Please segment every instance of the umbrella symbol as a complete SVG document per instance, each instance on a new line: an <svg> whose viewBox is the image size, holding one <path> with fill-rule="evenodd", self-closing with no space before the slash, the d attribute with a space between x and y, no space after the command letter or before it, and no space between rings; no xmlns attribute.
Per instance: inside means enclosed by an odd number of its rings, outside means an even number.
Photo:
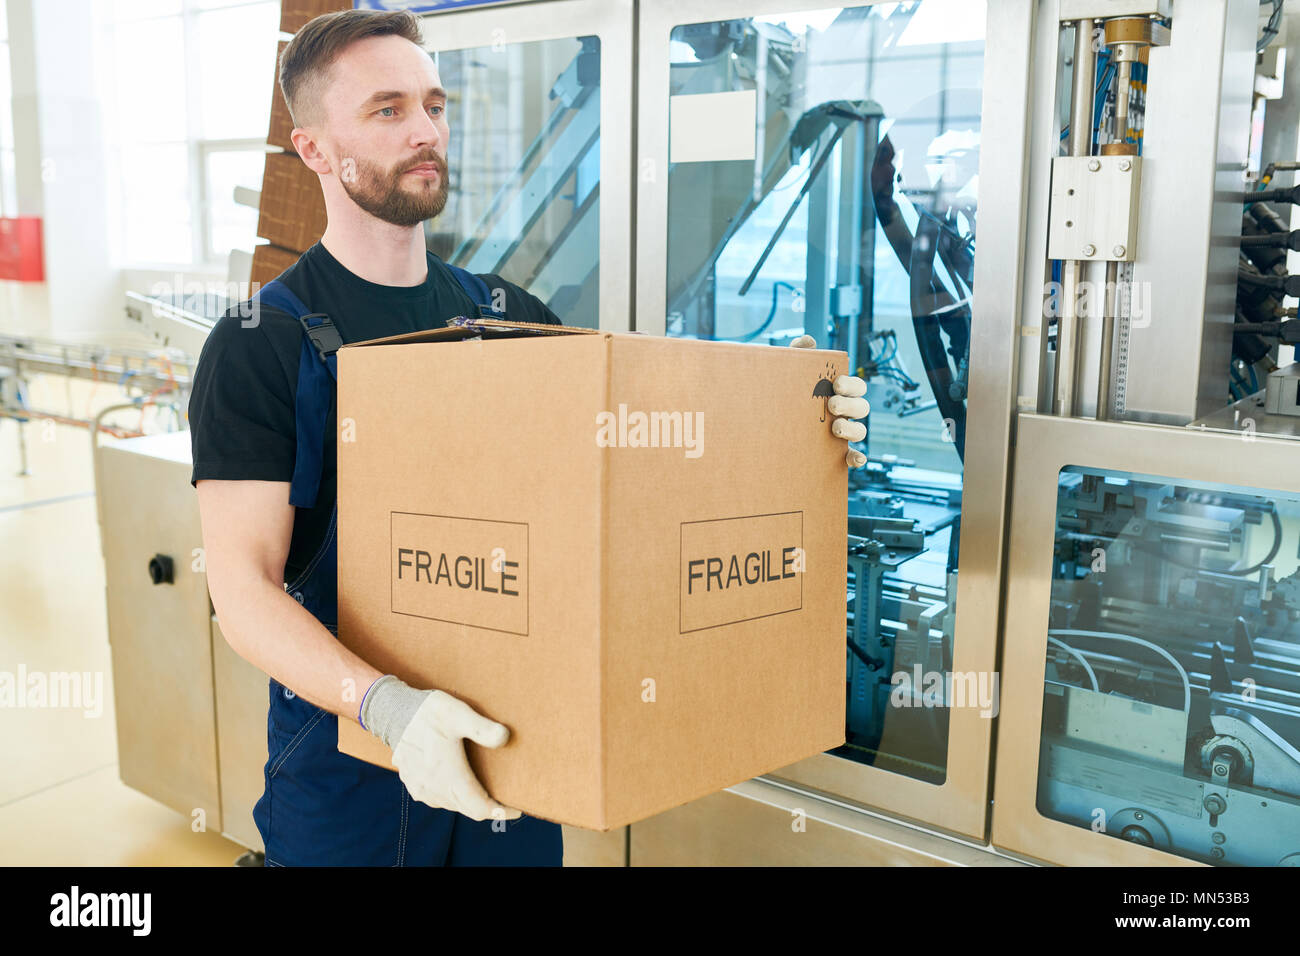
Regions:
<svg viewBox="0 0 1300 956"><path fill-rule="evenodd" d="M820 421L825 422L827 408L826 401L829 397L835 394L832 383L829 379L819 378L812 392L812 397L823 397L823 414Z"/></svg>

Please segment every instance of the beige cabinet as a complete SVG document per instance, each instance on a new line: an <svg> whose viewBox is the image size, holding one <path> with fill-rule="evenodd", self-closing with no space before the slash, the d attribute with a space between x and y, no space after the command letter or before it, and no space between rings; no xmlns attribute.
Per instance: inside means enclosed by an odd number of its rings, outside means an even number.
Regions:
<svg viewBox="0 0 1300 956"><path fill-rule="evenodd" d="M196 499L189 481L189 433L176 433L124 440L97 448L97 493L106 575L106 597L113 677L120 777L123 782L195 820L200 810L207 830L222 830L209 598L201 557L202 538Z"/></svg>
<svg viewBox="0 0 1300 956"><path fill-rule="evenodd" d="M251 849L262 849L250 812L262 790L262 775L266 757L267 676L230 650L212 613L202 555L202 538L196 495L190 483L190 434L182 432L105 443L96 449L97 494L106 573L106 598L112 662L120 779L129 786L195 820L201 810L204 825Z"/></svg>
<svg viewBox="0 0 1300 956"><path fill-rule="evenodd" d="M259 851L263 849L261 837L253 821L252 808L263 793L264 769L268 754L267 733L268 676L235 653L223 637L217 617L211 617L211 637L215 694L215 709L223 834L240 844Z"/></svg>
<svg viewBox="0 0 1300 956"><path fill-rule="evenodd" d="M563 826L563 865L567 867L626 866L628 827L621 827L605 832L586 830L573 827Z"/></svg>

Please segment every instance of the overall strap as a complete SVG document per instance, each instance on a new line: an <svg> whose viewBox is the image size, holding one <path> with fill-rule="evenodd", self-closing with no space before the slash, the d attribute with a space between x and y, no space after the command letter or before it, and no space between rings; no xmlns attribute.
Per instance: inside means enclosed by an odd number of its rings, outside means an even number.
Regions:
<svg viewBox="0 0 1300 956"><path fill-rule="evenodd" d="M474 318L499 319L505 319L505 311L497 311L491 306L492 296L486 283L478 276L464 269L447 263L447 267L467 294L478 308L478 315Z"/></svg>
<svg viewBox="0 0 1300 956"><path fill-rule="evenodd" d="M309 508L315 506L321 477L326 426L337 379L336 351L343 345L341 336L330 318L322 313L312 313L284 283L277 279L263 286L253 298L294 316L303 328L304 333L299 363L295 408L296 446L295 463L290 492L290 503L296 507Z"/></svg>

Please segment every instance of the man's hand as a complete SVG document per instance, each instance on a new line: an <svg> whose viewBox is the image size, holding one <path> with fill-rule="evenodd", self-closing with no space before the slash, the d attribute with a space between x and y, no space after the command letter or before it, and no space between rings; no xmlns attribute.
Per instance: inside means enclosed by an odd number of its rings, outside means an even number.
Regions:
<svg viewBox="0 0 1300 956"><path fill-rule="evenodd" d="M509 740L508 728L479 714L465 702L440 690L415 690L392 675L385 675L370 688L362 702L361 724L392 748L394 765L411 796L435 808L451 810L475 820L520 818L521 811L504 807L491 798L474 775L465 753L465 738L490 749L502 746Z"/></svg>
<svg viewBox="0 0 1300 956"><path fill-rule="evenodd" d="M860 420L869 415L870 407L864 396L866 392L866 382L860 377L844 375L836 378L833 384L834 394L827 399L827 410L834 416L831 428L833 435L849 442L862 441L866 435L866 427ZM846 460L849 466L855 468L863 466L867 460L866 455L850 447L846 453ZM804 334L789 343L794 348L816 348L816 341L813 336Z"/></svg>

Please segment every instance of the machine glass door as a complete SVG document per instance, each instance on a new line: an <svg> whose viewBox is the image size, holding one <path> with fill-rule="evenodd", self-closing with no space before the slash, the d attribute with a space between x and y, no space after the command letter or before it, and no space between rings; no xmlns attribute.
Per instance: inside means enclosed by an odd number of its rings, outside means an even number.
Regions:
<svg viewBox="0 0 1300 956"><path fill-rule="evenodd" d="M631 77L626 64L630 49L631 3L564 0L558 3L430 15L423 30L448 96L450 189L444 213L425 225L428 246L439 258L477 274L496 274L539 297L567 325L597 328L604 310L609 328L628 328L630 240L626 211L631 196L623 164L628 162ZM581 24L584 35L566 36L563 24Z"/></svg>
<svg viewBox="0 0 1300 956"><path fill-rule="evenodd" d="M1009 595L1016 616L1007 633L1007 655L1019 661L1007 675L1007 727L1014 728L1005 750L999 747L999 790L1006 766L1008 815L1002 819L1002 797L995 802L995 838L1009 839L1015 849L1066 864L1127 861L1132 851L1211 864L1265 866L1300 863L1300 487L1264 488L1286 476L1281 463L1296 456L1295 444L1148 426L1112 426L1027 419L1020 426L1031 456L1056 461L1056 473L1040 475L1015 522L1026 552L1012 560L1043 565L1010 579L1021 592L1041 581L1032 597ZM1060 827L1075 831L1071 842L1058 842L1049 835ZM1017 812L1016 804L1032 804L1031 813ZM1042 716L1031 716L1035 696Z"/></svg>
<svg viewBox="0 0 1300 956"><path fill-rule="evenodd" d="M955 609L976 224L984 20L944 22L924 4L847 8L679 25L670 34L671 73L667 335L781 345L808 331L822 347L848 351L851 368L868 381L867 467L850 476L847 670L847 741L836 756L940 784L945 778L948 731L946 700L923 706L924 685L950 672ZM721 121L738 116L746 121L732 138Z"/></svg>
<svg viewBox="0 0 1300 956"><path fill-rule="evenodd" d="M997 472L1005 467L1007 400L996 389L1008 379L1014 309L995 306L1016 296L1015 240L976 242L987 190L1010 198L988 212L995 223L1021 192L1015 110L993 119L1009 128L991 132L984 116L986 65L1026 58L1031 6L944 0L807 9L787 3L722 3L706 22L692 3L643 5L638 246L638 329L676 336L781 347L807 333L823 348L847 351L850 367L868 383L867 466L850 473L846 567L846 745L779 773L782 778L982 837L988 738L997 690L992 658L997 602L958 601L959 576L996 592L998 534L991 527L963 549L963 506L977 458L990 496L978 507L996 523L1001 514ZM994 78L998 98L1025 103L1024 76L998 69ZM999 343L984 355L987 388L972 377L972 346L982 338ZM989 45L991 18L1004 28ZM963 764L954 782L951 754ZM982 641L964 635L983 627ZM982 550L978 571L969 555Z"/></svg>

